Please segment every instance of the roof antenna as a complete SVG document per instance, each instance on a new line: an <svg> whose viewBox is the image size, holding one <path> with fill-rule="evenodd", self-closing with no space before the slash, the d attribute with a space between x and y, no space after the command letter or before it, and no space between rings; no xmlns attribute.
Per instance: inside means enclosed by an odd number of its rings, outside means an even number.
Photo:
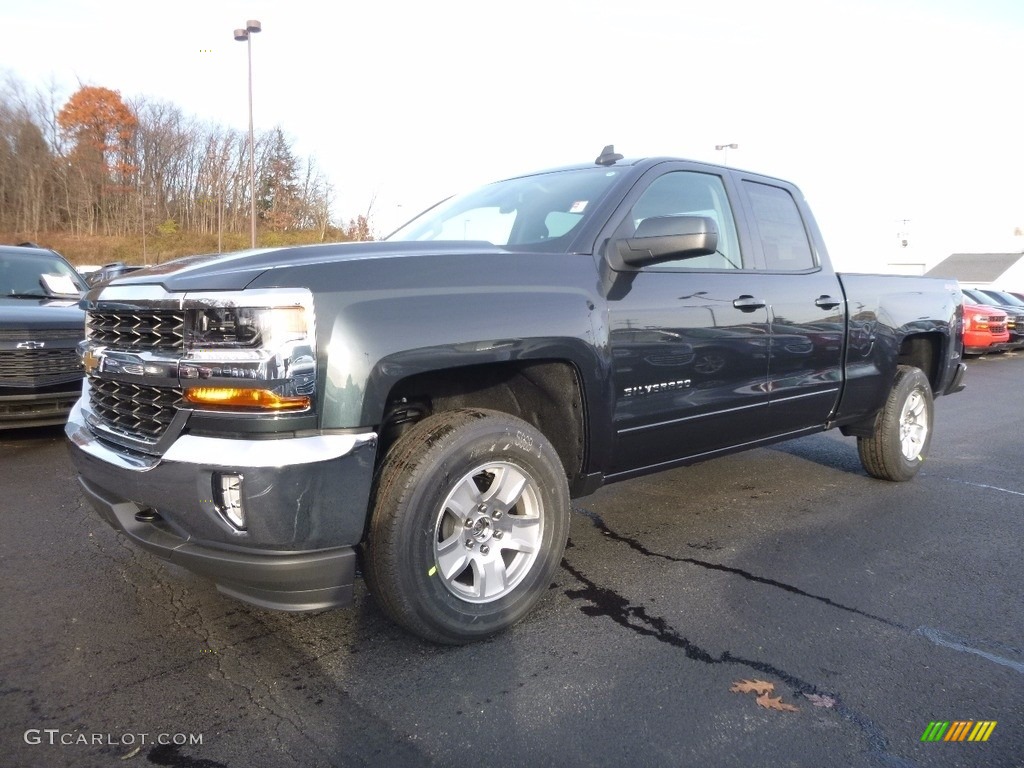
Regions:
<svg viewBox="0 0 1024 768"><path fill-rule="evenodd" d="M615 153L613 145L606 145L599 156L595 159L595 164L605 166L613 165L617 161L623 159L623 155Z"/></svg>

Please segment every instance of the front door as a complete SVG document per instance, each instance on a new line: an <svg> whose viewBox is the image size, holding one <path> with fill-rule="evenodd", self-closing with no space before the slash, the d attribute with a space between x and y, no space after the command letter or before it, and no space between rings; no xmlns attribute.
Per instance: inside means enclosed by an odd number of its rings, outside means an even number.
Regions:
<svg viewBox="0 0 1024 768"><path fill-rule="evenodd" d="M686 164L671 164L641 180L642 190L612 238L629 237L639 222L650 216L692 215L713 218L718 230L718 253L658 264L633 271L612 272L606 282L615 391L614 424L616 435L615 462L608 476L621 475L676 463L766 435L763 424L769 398L768 376L771 336L762 273L754 268L741 244L723 177Z"/></svg>

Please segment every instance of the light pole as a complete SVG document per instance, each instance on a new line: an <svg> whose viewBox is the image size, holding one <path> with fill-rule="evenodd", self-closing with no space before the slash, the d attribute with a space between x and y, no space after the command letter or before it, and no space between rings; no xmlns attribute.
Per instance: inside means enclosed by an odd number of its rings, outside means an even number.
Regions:
<svg viewBox="0 0 1024 768"><path fill-rule="evenodd" d="M716 151L725 151L724 160L724 165L728 167L728 149L738 149L739 145L736 143L731 143L729 144L720 144L715 146Z"/></svg>
<svg viewBox="0 0 1024 768"><path fill-rule="evenodd" d="M246 20L246 28L234 30L234 40L247 42L248 62L248 88L249 110L249 169L251 189L251 247L256 248L256 203L255 199L256 191L254 161L253 101L252 92L252 68L251 45L251 35L261 31L261 23L257 20Z"/></svg>

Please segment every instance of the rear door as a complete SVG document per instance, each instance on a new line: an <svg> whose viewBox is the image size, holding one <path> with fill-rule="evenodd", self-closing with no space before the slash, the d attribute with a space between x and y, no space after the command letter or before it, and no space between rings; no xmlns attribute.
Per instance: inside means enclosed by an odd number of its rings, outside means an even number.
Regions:
<svg viewBox="0 0 1024 768"><path fill-rule="evenodd" d="M844 297L838 278L832 269L814 221L798 190L782 182L745 174L737 174L768 304L771 339L768 376L769 404L766 421L772 434L785 434L825 423L837 405L842 385L842 363L846 338Z"/></svg>

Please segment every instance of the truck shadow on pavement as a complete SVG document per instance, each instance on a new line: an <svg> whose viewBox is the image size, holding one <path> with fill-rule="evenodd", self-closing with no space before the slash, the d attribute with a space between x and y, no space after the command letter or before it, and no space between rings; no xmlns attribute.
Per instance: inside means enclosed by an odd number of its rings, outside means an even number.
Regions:
<svg viewBox="0 0 1024 768"><path fill-rule="evenodd" d="M767 450L795 457L818 465L825 468L868 478L869 477L860 462L855 438L837 436L833 433L822 433L780 443L767 447Z"/></svg>

